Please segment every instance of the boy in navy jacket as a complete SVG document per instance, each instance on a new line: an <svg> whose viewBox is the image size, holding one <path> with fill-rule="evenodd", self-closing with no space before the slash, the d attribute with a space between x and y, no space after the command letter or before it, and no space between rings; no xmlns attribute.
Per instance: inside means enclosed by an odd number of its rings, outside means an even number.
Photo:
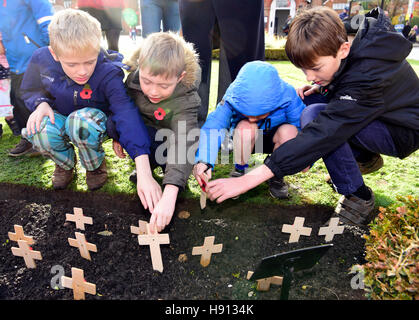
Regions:
<svg viewBox="0 0 419 320"><path fill-rule="evenodd" d="M35 148L52 159L56 165L52 180L53 189L64 189L73 179L76 158L74 146L78 146L81 165L86 169L86 180L89 190L96 190L105 184L107 177L105 154L101 143L107 138L106 123L111 115L120 136L120 143L135 162L138 176L142 176L141 169L147 165L150 141L140 114L131 99L127 96L123 82L124 74L121 68L122 56L115 52L110 54L100 49L101 32L100 23L88 14L79 10L68 9L59 12L54 16L49 27L51 47L40 48L33 54L22 84L23 97L27 106L32 112L27 123L27 127L22 132L23 136L33 143ZM145 178L137 184L138 192L146 193L149 198L150 191Z"/></svg>
<svg viewBox="0 0 419 320"><path fill-rule="evenodd" d="M275 176L279 178L297 172L319 159L323 159L336 190L342 195L334 212L342 223L366 226L374 216L375 197L371 189L365 185L362 175L378 170L382 165L381 154L404 159L419 148L419 78L406 59L412 49L412 44L396 32L388 19L380 8L373 9L363 17L353 42L348 37L344 25L335 11L326 7L317 7L303 12L296 16L291 25L285 49L292 63L303 70L307 79L314 84L297 90L308 106L301 115L302 129L295 138L281 145L265 160L264 164L247 175L236 179L216 180L208 184L208 194L210 199L220 202L244 192ZM314 103L314 95L319 101L323 98L322 103Z"/></svg>

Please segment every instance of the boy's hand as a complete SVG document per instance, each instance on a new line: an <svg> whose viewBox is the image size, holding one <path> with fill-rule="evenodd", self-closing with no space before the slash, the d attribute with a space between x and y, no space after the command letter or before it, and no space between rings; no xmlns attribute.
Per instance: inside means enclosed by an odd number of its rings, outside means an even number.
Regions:
<svg viewBox="0 0 419 320"><path fill-rule="evenodd" d="M154 208L160 200L162 196L162 192L161 187L155 180L151 175L138 175L137 171L137 191L142 204L144 208L150 210L148 211L153 212Z"/></svg>
<svg viewBox="0 0 419 320"><path fill-rule="evenodd" d="M193 170L193 174L198 183L201 187L202 188L204 183L205 175L208 182L211 178L211 169L207 164L203 163L200 162L200 163L195 164Z"/></svg>
<svg viewBox="0 0 419 320"><path fill-rule="evenodd" d="M115 140L113 140L112 145L114 152L118 157L122 159L126 158L126 154L125 154L124 150L119 142Z"/></svg>
<svg viewBox="0 0 419 320"><path fill-rule="evenodd" d="M299 97L304 100L304 97L310 95L314 93L318 93L319 91L319 86L317 85L306 85L296 90Z"/></svg>
<svg viewBox="0 0 419 320"><path fill-rule="evenodd" d="M160 200L154 208L149 224L150 224L150 232L154 233L157 232L161 232L170 222L172 218L174 211L179 188L173 185L166 185L165 189L162 196Z"/></svg>
<svg viewBox="0 0 419 320"><path fill-rule="evenodd" d="M43 102L39 104L34 112L32 112L28 119L27 124L27 130L29 134L33 135L40 131L40 126L42 121L45 116L49 117L52 124L56 123L55 122L55 118L53 109L52 109L48 103L44 102Z"/></svg>
<svg viewBox="0 0 419 320"><path fill-rule="evenodd" d="M247 191L247 190L244 186L242 176L237 178L231 178L219 179L212 181L208 182L207 187L207 195L209 199L213 201L217 199L216 203L220 203L227 199L235 197Z"/></svg>

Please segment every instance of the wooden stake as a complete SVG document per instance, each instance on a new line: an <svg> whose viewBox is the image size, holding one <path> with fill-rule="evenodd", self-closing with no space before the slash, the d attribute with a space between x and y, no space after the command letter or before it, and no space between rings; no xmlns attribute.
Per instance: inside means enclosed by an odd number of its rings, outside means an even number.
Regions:
<svg viewBox="0 0 419 320"><path fill-rule="evenodd" d="M34 260L42 260L41 252L37 251L33 251L32 249L26 241L22 240L18 240L17 243L18 241L19 248L13 247L11 248L13 255L23 257L27 268L36 268L36 264L35 264Z"/></svg>
<svg viewBox="0 0 419 320"><path fill-rule="evenodd" d="M286 233L290 233L291 235L289 239L288 243L298 242L299 240L300 235L309 236L310 236L312 229L313 228L303 227L305 218L300 217L296 217L293 225L284 224L282 228L282 232Z"/></svg>
<svg viewBox="0 0 419 320"><path fill-rule="evenodd" d="M9 232L8 233L9 239L12 241L24 240L25 241L29 244L27 245L31 245L35 243L32 236L27 236L24 234L23 227L19 225L14 225L14 227L15 233Z"/></svg>
<svg viewBox="0 0 419 320"><path fill-rule="evenodd" d="M76 208L76 207L72 210L74 210L74 214L66 214L66 221L71 221L76 223L76 226L78 229L85 230L85 228L84 224L93 224L93 219L90 217L84 216L83 214L83 210L80 208Z"/></svg>
<svg viewBox="0 0 419 320"><path fill-rule="evenodd" d="M203 246L199 247L193 247L192 254L193 255L201 255L201 257L200 264L204 267L208 266L210 262L212 253L220 253L222 250L222 246L224 245L220 244L214 245L215 237L216 236L208 236L210 237L205 237Z"/></svg>
<svg viewBox="0 0 419 320"><path fill-rule="evenodd" d="M130 227L131 231L131 233L139 235L144 235L148 233L147 228L147 222L142 220L140 220L138 221L139 227L133 226Z"/></svg>
<svg viewBox="0 0 419 320"><path fill-rule="evenodd" d="M283 277L278 276L275 276L267 278L257 280L257 290L260 291L267 291L270 289L270 285L282 285L283 279ZM247 278L249 280L253 273L252 271L248 271Z"/></svg>
<svg viewBox="0 0 419 320"><path fill-rule="evenodd" d="M96 245L87 242L84 234L80 233L81 232L77 232L75 233L76 239L68 238L68 241L70 245L71 246L79 248L80 254L83 258L90 260L91 260L91 257L89 251L96 252L97 252L97 248Z"/></svg>
<svg viewBox="0 0 419 320"><path fill-rule="evenodd" d="M208 177L204 172L203 185L201 188L200 203L201 210L205 209L207 200L207 193L203 190L205 189L208 182Z"/></svg>
<svg viewBox="0 0 419 320"><path fill-rule="evenodd" d="M63 287L73 289L74 300L85 300L85 293L96 295L96 285L91 283L86 282L84 278L84 270L72 267L71 270L72 274L72 278L62 276L61 281Z"/></svg>
<svg viewBox="0 0 419 320"><path fill-rule="evenodd" d="M330 219L329 226L327 227L321 227L319 230L318 236L319 235L326 235L325 240L327 242L333 240L335 234L342 234L344 230L344 226L339 226L339 218L337 217Z"/></svg>
<svg viewBox="0 0 419 320"><path fill-rule="evenodd" d="M157 234L159 233L152 234L149 229L149 225L147 222L147 234L143 235L138 235L138 243L141 245L150 245L150 251L153 269L163 273L163 265L160 248L160 244L170 244L169 234Z"/></svg>

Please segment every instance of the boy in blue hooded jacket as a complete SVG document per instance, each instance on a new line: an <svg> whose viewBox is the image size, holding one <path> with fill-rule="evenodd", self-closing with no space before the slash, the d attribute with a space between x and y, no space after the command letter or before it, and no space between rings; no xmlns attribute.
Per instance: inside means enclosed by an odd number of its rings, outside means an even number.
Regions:
<svg viewBox="0 0 419 320"><path fill-rule="evenodd" d="M208 168L213 168L216 162L219 149L227 131L233 130L233 149L235 168L230 176L237 177L243 175L248 167L248 160L253 152L270 154L283 143L295 137L300 129L300 119L301 113L305 106L293 87L285 82L280 78L276 69L271 64L261 61L253 61L244 65L237 76L234 82L230 85L215 111L210 114L201 130L199 146L196 156L196 164L193 171L195 177L202 188L204 184L203 180L211 179L211 172ZM279 199L288 197L288 188L282 178L277 180L275 177L269 180L269 189L272 196Z"/></svg>

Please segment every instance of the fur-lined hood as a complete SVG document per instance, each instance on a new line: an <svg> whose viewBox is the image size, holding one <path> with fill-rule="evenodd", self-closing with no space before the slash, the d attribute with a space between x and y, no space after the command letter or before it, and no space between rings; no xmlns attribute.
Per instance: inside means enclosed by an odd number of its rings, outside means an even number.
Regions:
<svg viewBox="0 0 419 320"><path fill-rule="evenodd" d="M184 46L185 52L186 67L185 69L186 73L184 77L181 82L186 88L190 88L194 86L197 88L201 80L201 69L199 63L199 59L198 55L194 50L192 44L187 43L189 45ZM132 55L129 59L124 61L125 64L131 68L127 71L131 73L138 70L138 60L141 50L141 42L139 47Z"/></svg>

